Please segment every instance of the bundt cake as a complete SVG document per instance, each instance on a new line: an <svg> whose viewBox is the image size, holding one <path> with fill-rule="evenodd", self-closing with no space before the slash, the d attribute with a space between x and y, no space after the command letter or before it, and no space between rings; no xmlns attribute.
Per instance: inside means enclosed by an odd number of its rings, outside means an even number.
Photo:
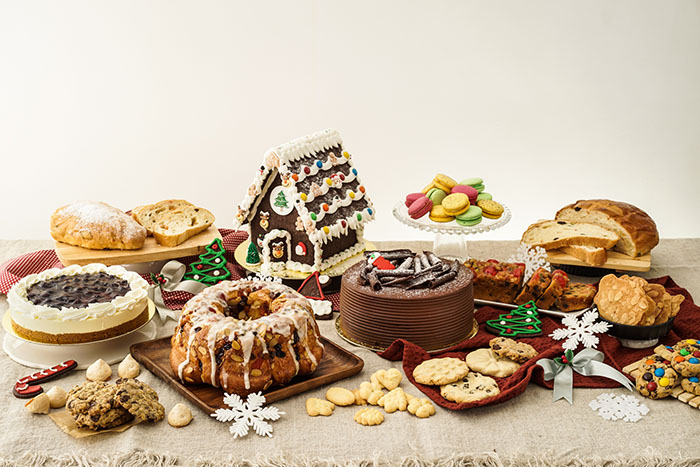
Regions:
<svg viewBox="0 0 700 467"><path fill-rule="evenodd" d="M323 346L311 306L307 299L292 289L281 284L261 281L224 281L206 289L186 303L171 341L170 365L173 371L184 384L204 383L223 388L226 392L244 395L266 389L272 385L285 385L297 374L304 375L312 373L320 363L323 353Z"/></svg>

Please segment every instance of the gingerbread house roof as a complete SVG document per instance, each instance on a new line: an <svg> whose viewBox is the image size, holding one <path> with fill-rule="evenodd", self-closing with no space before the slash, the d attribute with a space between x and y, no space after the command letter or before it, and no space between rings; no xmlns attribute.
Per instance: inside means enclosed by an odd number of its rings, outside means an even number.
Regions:
<svg viewBox="0 0 700 467"><path fill-rule="evenodd" d="M343 149L341 138L337 131L329 129L303 137L267 151L263 162L238 209L236 228L252 219L262 198L272 187L278 173L286 194L286 198L292 202L310 240L315 243L325 243L330 239L348 233L348 229L356 230L375 217L374 207L366 194L365 188L361 183L349 153Z"/></svg>

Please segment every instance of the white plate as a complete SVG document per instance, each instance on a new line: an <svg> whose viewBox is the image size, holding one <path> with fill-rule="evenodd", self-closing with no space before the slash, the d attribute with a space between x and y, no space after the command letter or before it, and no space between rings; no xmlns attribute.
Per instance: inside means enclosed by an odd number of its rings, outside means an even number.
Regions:
<svg viewBox="0 0 700 467"><path fill-rule="evenodd" d="M594 307L592 306L581 310L569 312L563 312L559 310L553 310L537 309L538 313L552 316L562 318L568 316L572 316L576 317L590 310ZM480 305L485 305L503 308L512 309L516 309L519 305L512 304L508 304L500 302L491 301L479 299L474 299L475 304Z"/></svg>

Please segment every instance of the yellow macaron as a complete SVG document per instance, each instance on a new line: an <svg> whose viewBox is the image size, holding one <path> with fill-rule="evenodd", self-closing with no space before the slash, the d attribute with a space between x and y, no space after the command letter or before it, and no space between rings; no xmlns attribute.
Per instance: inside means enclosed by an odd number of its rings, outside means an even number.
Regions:
<svg viewBox="0 0 700 467"><path fill-rule="evenodd" d="M454 216L448 215L445 211L444 207L441 205L434 205L430 213L429 218L436 222L449 222L454 220Z"/></svg>
<svg viewBox="0 0 700 467"><path fill-rule="evenodd" d="M433 183L435 187L439 188L447 193L450 193L452 189L457 185L457 182L448 176L443 174L437 174L433 180Z"/></svg>
<svg viewBox="0 0 700 467"><path fill-rule="evenodd" d="M444 198L441 204L444 208L446 214L452 216L456 216L463 213L468 209L470 205L468 196L463 193L454 193L449 195Z"/></svg>
<svg viewBox="0 0 700 467"><path fill-rule="evenodd" d="M503 206L499 203L495 201L486 199L482 199L477 201L477 206L481 208L483 216L492 219L497 219L501 217L504 211Z"/></svg>
<svg viewBox="0 0 700 467"><path fill-rule="evenodd" d="M434 188L435 188L435 184L432 182L429 184L424 188L420 191L424 194L427 194L427 192Z"/></svg>

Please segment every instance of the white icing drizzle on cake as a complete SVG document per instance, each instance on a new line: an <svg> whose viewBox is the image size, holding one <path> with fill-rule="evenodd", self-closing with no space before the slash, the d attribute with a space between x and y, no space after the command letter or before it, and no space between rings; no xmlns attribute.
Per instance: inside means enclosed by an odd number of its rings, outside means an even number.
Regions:
<svg viewBox="0 0 700 467"><path fill-rule="evenodd" d="M238 340L244 355L242 364L245 388L250 389L250 358L255 341L259 342L264 354L270 354L264 336L268 329L274 333L289 337L293 334L292 325L297 332L306 357L315 365L318 363L306 342L308 326L313 326L314 320L308 300L292 289L281 284L259 281L224 281L205 290L186 303L180 318L179 327L182 328L188 320L191 325L185 358L178 366L178 378L184 382L183 373L190 359L196 333L194 328L201 327L200 333L207 327L207 341L208 351L211 361L210 380L212 385L219 387L216 375L219 365L216 360L215 346L218 339L226 336L230 342ZM267 289L285 299L285 304L281 309L271 314L252 320L242 320L226 316L216 311L217 304L222 310L228 308L226 297L229 292L246 288L252 291ZM296 365L296 374L299 370L299 360L289 338L288 349ZM323 349L323 345L319 340L318 345ZM222 374L222 381L227 375Z"/></svg>

